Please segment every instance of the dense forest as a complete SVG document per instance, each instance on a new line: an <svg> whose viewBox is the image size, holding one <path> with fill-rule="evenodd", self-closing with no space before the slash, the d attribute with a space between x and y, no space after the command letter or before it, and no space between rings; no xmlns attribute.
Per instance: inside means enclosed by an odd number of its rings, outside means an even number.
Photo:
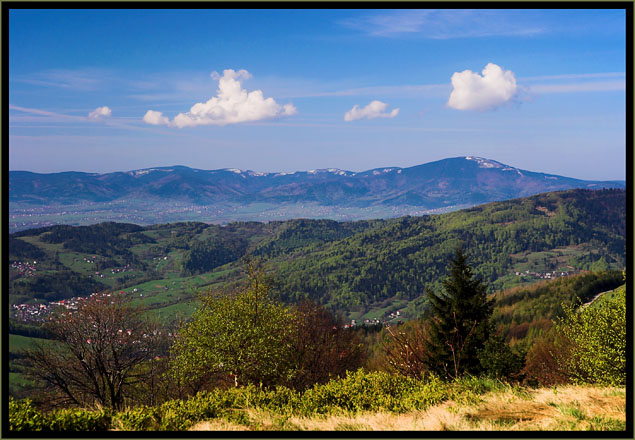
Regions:
<svg viewBox="0 0 635 440"><path fill-rule="evenodd" d="M621 190L572 190L489 204L447 214L373 221L339 222L327 220L296 220L266 223L238 222L223 226L189 222L145 227L127 224L110 223L81 227L59 226L23 231L10 236L10 262L32 259L38 260L38 277L12 276L10 284L10 299L12 303L33 298L50 301L69 297L73 292L81 296L103 288L127 289L149 281L177 277L187 284L187 279L206 274L212 275L206 285L215 289L231 285L241 278L240 259L246 254L263 257L266 268L275 276L275 288L286 302L294 302L309 299L325 305L333 311L363 318L394 303L408 317L419 316L428 306L423 292L439 290L449 256L461 245L470 256L476 274L486 281L490 293L536 281L546 273L570 275L585 270L623 269L625 262L625 192ZM109 270L127 265L134 270L116 274L109 282ZM77 259L96 257L93 266L80 265ZM182 289L184 300L192 295Z"/></svg>
<svg viewBox="0 0 635 440"><path fill-rule="evenodd" d="M624 191L591 192L587 191L572 191L561 193L553 193L505 202L489 204L466 210L437 216L407 217L389 222L383 227L359 233L345 239L330 243L306 255L304 250L297 251L279 265L283 291L292 301L306 297L333 304L336 309L365 306L390 298L411 300L421 295L426 288L438 290L438 282L444 274L446 261L457 246L462 245L471 255L477 273L490 283L490 291L500 290L504 285L499 279L511 272L515 255L524 252L537 252L586 244L601 252L589 257L598 260L602 257L620 267L624 266L624 242L625 226Z"/></svg>

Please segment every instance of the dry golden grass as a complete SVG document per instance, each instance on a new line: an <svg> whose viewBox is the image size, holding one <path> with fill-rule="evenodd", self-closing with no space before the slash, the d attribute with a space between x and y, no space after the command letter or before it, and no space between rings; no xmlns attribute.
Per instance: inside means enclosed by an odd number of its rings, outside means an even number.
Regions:
<svg viewBox="0 0 635 440"><path fill-rule="evenodd" d="M586 430L590 429L603 430L623 429L626 418L625 389L579 386L565 386L554 388L533 390L494 392L483 395L480 402L470 405L447 401L423 411L417 411L400 414L385 412L304 417L279 415L260 410L246 410L249 421L245 426L220 420L199 423L192 430L237 430L242 429L259 430L336 431L354 430L393 431L531 431L539 430L558 431Z"/></svg>
<svg viewBox="0 0 635 440"><path fill-rule="evenodd" d="M289 420L301 430L340 431L352 430L359 431L365 431L388 430L394 431L405 430L421 430L421 426L419 421L420 415L416 413L397 414L385 412L379 412L375 413L365 413L354 415L336 415L318 418L294 417Z"/></svg>
<svg viewBox="0 0 635 440"><path fill-rule="evenodd" d="M216 419L212 421L208 421L200 422L195 425L188 430L192 431L244 431L249 430L249 427L242 425L237 424L220 419Z"/></svg>

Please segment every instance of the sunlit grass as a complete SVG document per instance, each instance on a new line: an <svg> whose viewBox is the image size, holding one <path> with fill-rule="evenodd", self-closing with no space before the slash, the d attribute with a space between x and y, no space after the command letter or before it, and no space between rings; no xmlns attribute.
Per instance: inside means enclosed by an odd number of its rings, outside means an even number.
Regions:
<svg viewBox="0 0 635 440"><path fill-rule="evenodd" d="M626 425L625 391L621 388L606 388L587 386L564 386L557 388L555 394L553 388L532 389L515 387L502 387L481 395L479 399L460 402L449 400L421 411L412 411L400 414L389 412L369 412L308 416L282 415L258 409L246 410L243 424L225 420L206 421L196 424L191 430L266 430L325 431L547 431L614 431L624 430Z"/></svg>

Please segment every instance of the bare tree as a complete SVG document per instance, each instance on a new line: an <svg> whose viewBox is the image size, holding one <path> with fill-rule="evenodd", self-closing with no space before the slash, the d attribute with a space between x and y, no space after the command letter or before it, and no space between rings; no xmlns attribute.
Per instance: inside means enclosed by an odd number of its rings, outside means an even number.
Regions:
<svg viewBox="0 0 635 440"><path fill-rule="evenodd" d="M137 382L146 379L148 372L153 373L153 369L141 369L137 367L146 361L154 359L160 354L161 345L158 340L162 336L158 326L144 319L141 308L132 306L129 301L114 294L101 294L78 302L75 309L60 307L52 314L45 326L56 339L56 343L40 344L26 351L27 374L38 381L53 399L52 403L85 407L98 405L120 409L127 395L128 389Z"/></svg>
<svg viewBox="0 0 635 440"><path fill-rule="evenodd" d="M290 385L297 389L305 389L317 383L324 383L332 378L344 376L348 370L356 370L363 365L368 355L362 344L360 339L354 330L342 328L342 324L323 306L310 301L304 301L295 307L292 323L294 329L292 334L293 346L293 360L296 370Z"/></svg>
<svg viewBox="0 0 635 440"><path fill-rule="evenodd" d="M428 338L426 324L422 321L417 321L397 326L386 325L386 330L390 338L383 338L381 342L384 355L385 363L384 367L403 375L419 379L424 377L428 370L426 365L426 361L429 354L427 347L427 340Z"/></svg>

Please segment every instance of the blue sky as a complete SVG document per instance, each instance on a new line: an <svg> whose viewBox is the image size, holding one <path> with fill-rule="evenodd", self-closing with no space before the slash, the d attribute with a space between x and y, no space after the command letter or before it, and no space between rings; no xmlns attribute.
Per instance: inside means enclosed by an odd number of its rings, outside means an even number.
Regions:
<svg viewBox="0 0 635 440"><path fill-rule="evenodd" d="M9 13L9 166L11 170L109 172L161 166L182 165L204 169L236 168L267 172L335 168L358 171L387 166L407 167L448 157L471 155L485 157L524 169L597 180L625 179L626 16L623 10L257 10L11 10Z"/></svg>

